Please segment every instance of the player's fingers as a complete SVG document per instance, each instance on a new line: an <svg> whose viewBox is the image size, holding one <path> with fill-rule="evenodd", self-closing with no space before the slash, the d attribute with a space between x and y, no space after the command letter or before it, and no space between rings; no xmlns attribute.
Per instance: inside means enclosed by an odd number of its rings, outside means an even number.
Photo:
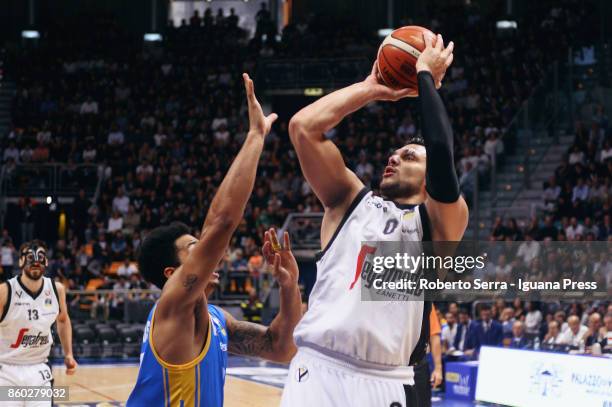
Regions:
<svg viewBox="0 0 612 407"><path fill-rule="evenodd" d="M449 55L453 53L454 47L454 43L452 40L444 50L442 54L444 57L448 57Z"/></svg>
<svg viewBox="0 0 612 407"><path fill-rule="evenodd" d="M454 54L452 52L447 58L445 62L445 66L448 68L452 63L454 58Z"/></svg>
<svg viewBox="0 0 612 407"><path fill-rule="evenodd" d="M288 231L285 231L283 235L284 247L285 250L291 251L291 245Z"/></svg>
<svg viewBox="0 0 612 407"><path fill-rule="evenodd" d="M273 262L274 266L273 268L274 272L275 275L278 276L280 275L280 268L281 258L279 253L275 253Z"/></svg>
<svg viewBox="0 0 612 407"><path fill-rule="evenodd" d="M414 91L413 89L409 88L405 88L400 90L394 91L394 99L396 100L410 96Z"/></svg>
<svg viewBox="0 0 612 407"><path fill-rule="evenodd" d="M245 81L245 85L247 97L248 101L252 103L258 103L256 97L255 98L254 84L252 80L249 75L245 73L243 76Z"/></svg>
<svg viewBox="0 0 612 407"><path fill-rule="evenodd" d="M278 119L278 115L275 113L269 114L266 118L267 121L270 126Z"/></svg>
<svg viewBox="0 0 612 407"><path fill-rule="evenodd" d="M441 51L443 48L444 50L444 45L443 38L441 34L437 34L437 37L435 47L436 50Z"/></svg>
<svg viewBox="0 0 612 407"><path fill-rule="evenodd" d="M262 254L266 260L267 261L271 260L272 254L273 256L273 251L271 247L271 243L268 241L267 241L263 244L262 249Z"/></svg>
<svg viewBox="0 0 612 407"><path fill-rule="evenodd" d="M425 48L431 48L432 46L432 42L433 40L431 36L424 33L423 32L423 37L425 45Z"/></svg>

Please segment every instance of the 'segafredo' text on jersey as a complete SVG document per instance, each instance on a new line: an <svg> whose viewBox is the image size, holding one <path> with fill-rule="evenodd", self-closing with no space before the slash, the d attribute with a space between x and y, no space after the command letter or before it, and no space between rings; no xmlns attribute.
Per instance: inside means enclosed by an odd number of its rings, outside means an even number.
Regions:
<svg viewBox="0 0 612 407"><path fill-rule="evenodd" d="M356 197L327 246L319 255L317 263L317 279L309 299L308 311L295 329L294 336L298 346L308 346L339 358L375 366L408 366L419 341L424 320L423 315L427 308L422 300L404 301L363 301L361 286L367 284L368 271L371 267L370 257L379 252L376 242L418 242L410 246L414 256L421 255L421 240L429 240L429 225L426 211L423 205L400 205L376 196L364 189Z"/></svg>
<svg viewBox="0 0 612 407"><path fill-rule="evenodd" d="M59 313L59 297L54 283L51 279L44 277L41 289L35 293L29 291L21 282L19 277L14 277L8 281L8 297L0 323L0 363L17 364L34 364L46 362L53 342L51 328Z"/></svg>

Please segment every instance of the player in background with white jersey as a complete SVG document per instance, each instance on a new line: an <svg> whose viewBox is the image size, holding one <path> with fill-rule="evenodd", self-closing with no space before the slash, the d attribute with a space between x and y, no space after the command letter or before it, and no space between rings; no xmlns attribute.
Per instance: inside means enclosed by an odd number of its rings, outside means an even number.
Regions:
<svg viewBox="0 0 612 407"><path fill-rule="evenodd" d="M69 375L74 374L77 367L72 351L72 330L71 323L67 310L65 286L44 276L48 261L45 244L37 239L22 245L19 252L19 266L22 273L0 285L0 386L52 386L52 373L47 361L53 342L51 327L57 320L57 328L64 353L64 362ZM51 401L3 401L1 405L11 407L21 406L34 407L51 406Z"/></svg>
<svg viewBox="0 0 612 407"><path fill-rule="evenodd" d="M443 38L439 35L435 47L431 44L434 38L425 38L426 47L416 62L423 139L409 141L390 156L380 186L382 197L372 195L353 172L346 167L339 149L323 134L337 125L344 117L374 101L394 101L407 96L415 90L393 90L378 83L376 66L365 80L325 96L297 113L290 121L289 132L304 174L325 209L321 230L322 251L317 260L317 280L310 297L308 310L293 333L299 349L291 364L281 403L283 407L317 406L322 407L348 405L355 407L404 407L416 405L413 365L424 357L428 333L428 317L431 303L421 301L362 301L359 288L369 283L366 275L372 268L365 265L382 245L369 246L361 242L459 241L462 237L468 221L467 205L461 196L454 165L452 128L437 89L453 59L453 43L444 49Z"/></svg>

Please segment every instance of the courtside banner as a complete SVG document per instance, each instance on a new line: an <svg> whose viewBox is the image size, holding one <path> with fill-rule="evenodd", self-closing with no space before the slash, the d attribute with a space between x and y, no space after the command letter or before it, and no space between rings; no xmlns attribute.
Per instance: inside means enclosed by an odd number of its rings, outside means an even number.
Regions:
<svg viewBox="0 0 612 407"><path fill-rule="evenodd" d="M612 406L612 360L607 358L563 354L490 347L481 347L480 358L476 389L476 400L510 406L533 407L557 407L562 406L607 407Z"/></svg>
<svg viewBox="0 0 612 407"><path fill-rule="evenodd" d="M517 298L535 301L573 300L577 301L608 300L612 294L612 243L599 241L561 242L528 240L522 241L435 242L405 241L376 241L362 242L361 250L356 255L354 279L346 284L351 290L359 283L362 301L461 301L488 300L503 298L510 300Z"/></svg>

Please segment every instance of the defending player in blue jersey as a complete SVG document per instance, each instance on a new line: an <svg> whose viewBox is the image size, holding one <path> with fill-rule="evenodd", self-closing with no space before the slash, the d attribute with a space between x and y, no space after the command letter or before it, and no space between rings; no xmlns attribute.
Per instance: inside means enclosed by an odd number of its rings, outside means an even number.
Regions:
<svg viewBox="0 0 612 407"><path fill-rule="evenodd" d="M128 407L184 406L207 407L221 407L223 403L223 390L228 352L259 357L278 362L289 362L296 350L292 336L294 328L301 317L301 302L299 289L297 264L290 250L288 235L284 235L284 247L280 245L273 230L265 232L263 254L280 286L280 311L269 327L235 319L231 315L217 307L207 304L207 297L218 283L218 275L214 272L223 256L233 233L240 222L247 202L253 188L257 166L263 148L264 140L276 118L275 113L265 117L255 96L252 80L244 73L244 79L248 104L250 128L245 142L221 184L211 204L199 239L191 235L188 226L178 223L160 227L150 232L142 243L139 256L139 269L145 278L162 289L161 297L149 315L143 340L140 369L137 382L127 402Z"/></svg>

